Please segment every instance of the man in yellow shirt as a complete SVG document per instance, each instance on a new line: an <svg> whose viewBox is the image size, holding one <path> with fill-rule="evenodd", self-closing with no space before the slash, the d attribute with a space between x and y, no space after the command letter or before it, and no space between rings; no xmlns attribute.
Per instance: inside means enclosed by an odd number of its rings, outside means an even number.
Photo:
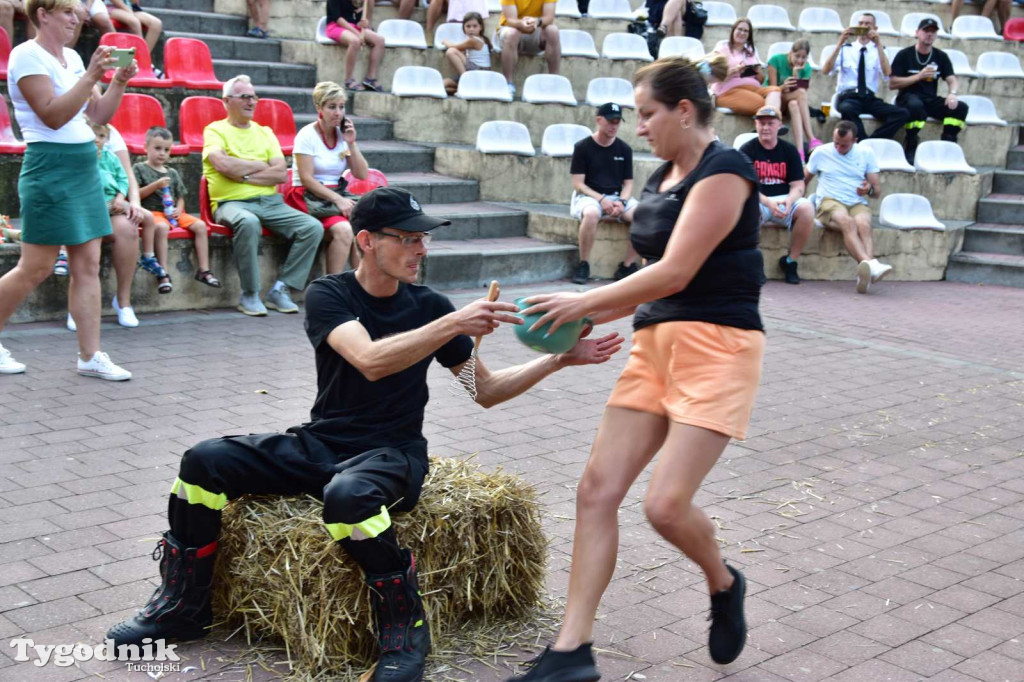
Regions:
<svg viewBox="0 0 1024 682"><path fill-rule="evenodd" d="M502 70L508 84L509 93L514 97L515 93L514 75L520 54L536 55L544 51L549 73L559 74L561 51L558 29L554 22L556 4L555 0L501 0L502 11L498 35L502 50L501 54Z"/></svg>
<svg viewBox="0 0 1024 682"><path fill-rule="evenodd" d="M298 308L290 297L288 287L303 291L323 233L319 220L285 205L275 186L286 180L287 168L281 148L273 131L252 121L258 98L248 76L240 75L227 81L222 88L228 118L210 124L204 129L203 174L207 181L211 207L215 220L233 231L233 248L242 291L238 309L247 315L266 316L268 307L286 313L298 313ZM263 303L259 295L260 281L258 249L263 226L291 241L289 253L277 280Z"/></svg>

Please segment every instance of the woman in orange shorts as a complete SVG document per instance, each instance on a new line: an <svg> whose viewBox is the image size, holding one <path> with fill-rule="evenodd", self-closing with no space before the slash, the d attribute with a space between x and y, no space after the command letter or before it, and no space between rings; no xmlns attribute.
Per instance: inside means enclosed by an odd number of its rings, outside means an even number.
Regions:
<svg viewBox="0 0 1024 682"><path fill-rule="evenodd" d="M645 514L656 531L704 570L711 598L710 656L718 663L732 662L741 652L747 635L743 607L745 580L739 571L723 562L711 520L692 503L695 494L731 438L744 439L760 377L765 337L757 305L764 278L759 239L757 177L745 156L716 140L710 126L715 109L705 82L711 70L682 58L660 60L639 70L634 77L638 135L647 139L654 154L665 160L644 187L631 229L632 244L650 265L614 284L582 292L533 296L525 313L544 312L537 325L552 321L554 326L589 315L599 324L633 314L635 331L630 357L612 392L578 488L575 537L566 611L557 641L542 654L521 681L567 682L599 679L591 648L593 620L615 567L618 542L618 508L631 485L659 452L644 503Z"/></svg>
<svg viewBox="0 0 1024 682"><path fill-rule="evenodd" d="M729 69L725 78L711 86L716 98L717 106L731 109L734 113L744 116L753 116L757 110L765 106L771 106L781 112L781 88L773 86L764 87L765 75L761 66L761 61L754 44L754 30L748 18L741 18L734 23L730 32L730 38L719 42L712 52L725 56L729 63Z"/></svg>

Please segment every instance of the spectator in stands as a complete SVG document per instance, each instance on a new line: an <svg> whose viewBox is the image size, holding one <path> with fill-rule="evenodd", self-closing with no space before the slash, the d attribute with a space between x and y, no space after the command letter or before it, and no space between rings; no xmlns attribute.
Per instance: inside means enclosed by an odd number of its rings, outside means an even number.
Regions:
<svg viewBox="0 0 1024 682"><path fill-rule="evenodd" d="M115 30L105 4L103 0L85 0L75 8L79 18L73 38L68 46L73 47L77 44L82 28L87 25L92 26L101 36L105 34L115 32Z"/></svg>
<svg viewBox="0 0 1024 682"><path fill-rule="evenodd" d="M808 62L810 51L810 43L805 39L800 39L793 42L790 51L786 54L777 54L769 59L767 67L770 86L781 86L783 109L789 111L796 148L802 161L806 158L806 154L823 143L815 137L812 131L808 100L809 83L813 70Z"/></svg>
<svg viewBox="0 0 1024 682"><path fill-rule="evenodd" d="M327 36L346 48L345 69L345 89L359 91L379 91L380 87L377 77L378 69L385 50L384 38L370 28L373 0L327 0L327 22L325 31ZM358 54L363 47L369 47L370 53L366 77L361 84L357 83L354 76Z"/></svg>
<svg viewBox="0 0 1024 682"><path fill-rule="evenodd" d="M362 180L368 177L369 167L356 143L356 130L353 121L345 116L347 95L344 89L335 82L319 82L313 90L313 101L318 114L317 120L303 127L295 137L290 185L285 192L285 203L318 219L323 224L326 256L327 274L335 274L343 271L348 260L354 269L359 263L358 251L354 246L353 234L349 218L355 202L344 194L342 175L348 168L354 178Z"/></svg>
<svg viewBox="0 0 1024 682"><path fill-rule="evenodd" d="M556 2L552 0L501 0L502 12L497 36L502 48L501 60L503 73L507 81L510 94L515 95L514 75L520 54L535 55L544 52L549 74L559 74L561 52L558 28L555 24L555 14Z"/></svg>
<svg viewBox="0 0 1024 682"><path fill-rule="evenodd" d="M14 17L27 18L24 0L0 0L0 27L6 31L10 40L13 45L14 39ZM35 37L35 28L31 22L26 22L26 35L29 40Z"/></svg>
<svg viewBox="0 0 1024 682"><path fill-rule="evenodd" d="M1009 21L1012 7L1012 0L985 0L980 13L982 16L992 19L993 10L997 14L998 24L993 19L993 23L1000 34L1005 30L1006 23ZM955 21L962 11L964 0L952 0L951 15L951 21Z"/></svg>
<svg viewBox="0 0 1024 682"><path fill-rule="evenodd" d="M763 86L764 76L760 58L754 44L754 30L749 19L741 18L734 23L731 29L729 39L720 41L715 47L714 52L725 56L730 64L727 76L723 81L711 84L711 88L717 99L717 106L729 108L739 115L752 116L762 107L769 106L781 111L781 92L779 87Z"/></svg>
<svg viewBox="0 0 1024 682"><path fill-rule="evenodd" d="M256 38L265 39L268 37L269 8L270 0L246 0L247 9L252 26L246 33L247 36Z"/></svg>
<svg viewBox="0 0 1024 682"><path fill-rule="evenodd" d="M913 163L919 140L919 133L924 127L928 115L943 122L942 140L956 143L960 131L965 127L968 113L968 105L958 100L957 94L958 84L951 61L944 51L933 46L938 29L938 23L932 18L925 18L920 23L916 32L917 44L899 51L893 60L889 89L898 91L896 104L907 109L909 113L904 144L907 161ZM947 82L949 92L945 98L937 96L938 78Z"/></svg>
<svg viewBox="0 0 1024 682"><path fill-rule="evenodd" d="M804 197L805 189L803 162L794 145L778 138L782 123L780 112L770 107L764 107L755 114L757 137L744 144L740 150L752 160L759 184L760 218L761 224L769 223L781 225L790 230L790 248L788 253L780 258L779 265L784 274L786 283L799 284L798 259L814 227L814 210L812 204Z"/></svg>
<svg viewBox="0 0 1024 682"><path fill-rule="evenodd" d="M647 0L646 4L648 15L648 24L656 30L662 38L666 36L682 36L684 31L682 18L686 7L686 0Z"/></svg>
<svg viewBox="0 0 1024 682"><path fill-rule="evenodd" d="M142 206L152 214L156 229L149 234L156 234L155 254L153 239L143 232L143 259L152 259L155 255L156 263L162 269L167 269L167 233L171 227L170 220L174 221L178 227L192 231L197 263L196 280L217 289L222 285L209 269L208 225L204 222L185 212L185 198L187 190L177 170L167 166L174 137L166 128L152 127L146 133L146 160L132 165L133 173L139 186L139 195L142 201ZM171 213L165 211L164 193L172 205Z"/></svg>
<svg viewBox="0 0 1024 682"><path fill-rule="evenodd" d="M443 11L447 10L446 22L462 22L467 14L473 12L483 17L487 17L488 13L486 0L431 0L427 9L426 32L428 36L432 36L435 28Z"/></svg>
<svg viewBox="0 0 1024 682"><path fill-rule="evenodd" d="M298 308L290 297L288 287L299 291L304 290L323 232L319 221L284 204L283 198L276 190L276 185L286 181L287 167L279 143L273 131L252 121L258 98L248 76L238 75L223 84L223 96L227 112L227 118L209 124L204 130L203 173L207 181L211 207L216 221L233 231L233 248L242 291L238 309L246 315L265 316L269 307L283 313L298 313ZM264 304L259 298L260 280L258 252L262 227L275 232L291 242L288 256Z"/></svg>
<svg viewBox="0 0 1024 682"><path fill-rule="evenodd" d="M464 72L481 69L489 70L491 66L491 54L492 46L487 36L483 17L475 12L469 12L464 16L462 24L463 31L467 39L457 44L447 40L441 41L446 48L446 60L455 73L455 79L446 78L444 82L449 95L456 93L458 81Z"/></svg>
<svg viewBox="0 0 1024 682"><path fill-rule="evenodd" d="M827 229L840 231L848 251L857 263L857 293L866 293L870 285L886 276L893 268L889 265L880 263L873 255L871 227L871 210L868 205L868 197L876 196L880 190L878 164L872 151L856 144L856 127L851 121L841 121L835 128L832 143L823 145L812 154L807 164L805 181L808 185L815 176L820 176L816 191L820 199L816 216Z"/></svg>
<svg viewBox="0 0 1024 682"><path fill-rule="evenodd" d="M857 132L857 139L862 140L868 137L860 118L860 114L870 114L881 123L871 137L892 139L907 121L909 114L906 109L888 104L876 95L881 82L889 78L891 71L890 65L878 35L874 15L865 12L859 19L858 26L846 28L840 36L836 48L822 66L822 72L828 74L838 73L835 104L843 120L853 122ZM857 36L856 42L850 42L852 36Z"/></svg>
<svg viewBox="0 0 1024 682"><path fill-rule="evenodd" d="M602 219L614 219L621 223L631 224L637 201L632 195L633 185L632 149L616 136L622 119L621 107L614 103L606 103L597 108L595 132L575 144L570 169L574 189L569 210L573 218L579 220L579 261L573 279L574 283L585 284L590 276L589 256L594 243L598 223ZM620 262L614 276L617 281L637 271L638 255L629 242L624 261Z"/></svg>
<svg viewBox="0 0 1024 682"><path fill-rule="evenodd" d="M151 55L155 52L162 30L162 21L157 17L145 11L136 3L130 3L125 0L106 0L107 10L111 19L118 22L130 33L144 38Z"/></svg>
<svg viewBox="0 0 1024 682"><path fill-rule="evenodd" d="M137 64L117 69L103 94L97 86L104 72L113 68L112 48L102 45L94 51L87 68L76 52L66 47L78 25L77 0L26 0L26 11L38 34L14 48L9 61L8 86L17 121L27 144L18 184L22 220L21 253L17 266L0 278L0 329L34 288L50 275L60 244L68 245L72 278L69 290L69 305L81 324L78 331L79 353L77 364L79 374L111 380L130 380L132 374L112 362L100 349L100 292L99 269L101 239L112 230L103 195L92 132L81 113L101 122L109 120L117 109L129 79L137 73ZM26 369L0 345L0 373L20 373Z"/></svg>

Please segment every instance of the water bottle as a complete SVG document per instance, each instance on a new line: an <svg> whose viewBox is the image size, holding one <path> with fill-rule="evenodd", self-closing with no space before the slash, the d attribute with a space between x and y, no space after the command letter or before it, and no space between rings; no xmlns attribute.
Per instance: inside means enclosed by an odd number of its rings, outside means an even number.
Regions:
<svg viewBox="0 0 1024 682"><path fill-rule="evenodd" d="M177 220L171 216L174 209L174 204L169 186L162 188L162 200L165 217L172 228L177 228L178 226Z"/></svg>

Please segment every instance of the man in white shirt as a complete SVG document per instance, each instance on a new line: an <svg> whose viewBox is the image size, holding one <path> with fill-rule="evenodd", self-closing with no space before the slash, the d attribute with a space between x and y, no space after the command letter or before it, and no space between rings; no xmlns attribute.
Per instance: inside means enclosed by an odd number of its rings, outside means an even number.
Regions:
<svg viewBox="0 0 1024 682"><path fill-rule="evenodd" d="M858 139L864 139L868 137L860 119L861 114L869 114L882 123L870 137L892 139L909 119L909 112L904 108L888 104L877 96L879 85L890 76L891 68L877 33L874 16L869 13L863 13L857 27L847 28L841 35L834 51L822 66L823 73L832 74L837 72L837 84L835 105L843 120L855 123ZM856 42L849 43L852 36L857 36Z"/></svg>
<svg viewBox="0 0 1024 682"><path fill-rule="evenodd" d="M856 289L858 293L866 293L871 283L879 281L893 269L890 265L880 263L872 254L871 215L867 197L875 196L880 192L879 167L872 151L856 144L856 128L852 122L842 120L834 130L833 141L816 149L807 162L805 184L809 184L815 176L820 176L816 191L820 199L816 216L826 228L841 231L847 251L858 262Z"/></svg>

